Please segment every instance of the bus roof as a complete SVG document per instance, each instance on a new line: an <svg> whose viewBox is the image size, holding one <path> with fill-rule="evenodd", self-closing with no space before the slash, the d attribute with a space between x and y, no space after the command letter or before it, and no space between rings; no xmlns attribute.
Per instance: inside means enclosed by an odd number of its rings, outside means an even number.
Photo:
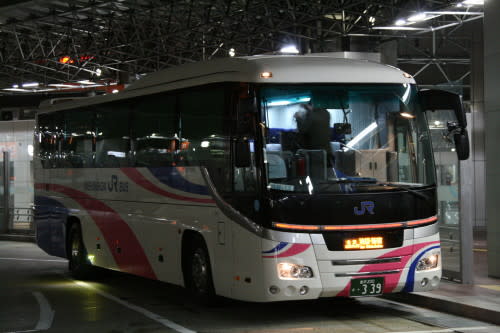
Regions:
<svg viewBox="0 0 500 333"><path fill-rule="evenodd" d="M314 54L310 55L267 55L219 59L210 61L194 63L168 69L151 74L129 86L126 90L133 90L162 85L171 85L180 84L184 81L188 81L190 86L202 83L225 82L279 83L415 83L412 77L404 77L404 72L394 67L366 60L358 60L333 57L329 55ZM260 77L263 72L271 72L273 77L267 78Z"/></svg>
<svg viewBox="0 0 500 333"><path fill-rule="evenodd" d="M93 97L60 104L49 105L40 109L47 112L87 105L107 102L137 96L219 82L236 82L293 84L304 83L402 83L415 83L413 78L397 68L366 60L358 60L333 57L327 54L313 54L309 55L267 55L231 58L225 58L188 64L170 68L150 74L141 79L136 81L120 93ZM266 79L260 75L264 72L270 72L272 76Z"/></svg>

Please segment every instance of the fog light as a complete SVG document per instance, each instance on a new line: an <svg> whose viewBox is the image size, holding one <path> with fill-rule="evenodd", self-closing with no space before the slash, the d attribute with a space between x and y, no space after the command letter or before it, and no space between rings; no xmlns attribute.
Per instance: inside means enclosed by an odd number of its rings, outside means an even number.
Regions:
<svg viewBox="0 0 500 333"><path fill-rule="evenodd" d="M274 295L275 294L279 293L280 291L279 287L275 286L271 286L269 289L269 292Z"/></svg>
<svg viewBox="0 0 500 333"><path fill-rule="evenodd" d="M438 278L440 277L434 276L431 281L431 285L432 287L436 287L439 283L440 279Z"/></svg>
<svg viewBox="0 0 500 333"><path fill-rule="evenodd" d="M301 288L300 286L299 293L301 295L306 295L308 293L309 289L307 286L302 286Z"/></svg>
<svg viewBox="0 0 500 333"><path fill-rule="evenodd" d="M313 273L311 268L307 266L297 265L299 264L283 263L279 263L278 265L278 269L279 277L283 279L292 279L309 278L313 277Z"/></svg>
<svg viewBox="0 0 500 333"><path fill-rule="evenodd" d="M421 286L424 287L428 284L429 280L427 278L423 278L421 282Z"/></svg>
<svg viewBox="0 0 500 333"><path fill-rule="evenodd" d="M437 267L439 262L439 253L434 252L427 255L419 260L416 269L418 271L428 270L433 269Z"/></svg>

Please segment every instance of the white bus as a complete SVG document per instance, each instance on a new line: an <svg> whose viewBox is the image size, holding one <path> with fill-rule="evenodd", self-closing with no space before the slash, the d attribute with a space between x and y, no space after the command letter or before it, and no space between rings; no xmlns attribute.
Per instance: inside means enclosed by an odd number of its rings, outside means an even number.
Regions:
<svg viewBox="0 0 500 333"><path fill-rule="evenodd" d="M186 65L155 73L135 82L122 92L47 106L38 115L35 136L35 218L37 244L48 253L69 259L69 270L75 278L90 278L95 266L121 271L186 287L201 297L221 296L248 301L266 302L340 296L355 297L397 292L427 291L437 287L441 277L441 261L437 214L435 174L431 144L424 109L447 109L456 111L458 122L449 122L450 133L455 139L460 158L466 158L468 153L466 126L459 98L453 94L437 91L419 92L411 76L395 68L367 61L339 59L318 55L301 56L259 56L223 59Z"/></svg>

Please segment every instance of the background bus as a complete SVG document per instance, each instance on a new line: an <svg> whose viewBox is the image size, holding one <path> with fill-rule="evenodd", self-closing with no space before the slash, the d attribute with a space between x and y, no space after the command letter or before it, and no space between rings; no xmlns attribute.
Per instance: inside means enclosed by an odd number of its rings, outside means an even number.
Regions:
<svg viewBox="0 0 500 333"><path fill-rule="evenodd" d="M394 68L374 63L309 55L235 58L188 65L156 73L138 81L121 93L46 107L37 117L35 174L36 190L35 215L37 242L48 254L69 258L69 269L76 278L89 278L94 265L185 286L199 296L219 295L249 301L273 301L338 296L362 296L403 291L431 290L437 286L442 275L437 219L435 171L424 109L453 109L459 119L448 126L461 158L467 158L468 145L465 119L459 98L453 94L437 91L418 92L412 77Z"/></svg>

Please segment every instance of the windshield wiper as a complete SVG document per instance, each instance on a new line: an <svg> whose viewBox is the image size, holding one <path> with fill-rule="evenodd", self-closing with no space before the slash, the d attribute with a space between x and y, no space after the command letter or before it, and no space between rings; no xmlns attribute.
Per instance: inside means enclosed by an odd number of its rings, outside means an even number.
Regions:
<svg viewBox="0 0 500 333"><path fill-rule="evenodd" d="M379 185L386 186L390 186L395 187L399 189L407 191L407 192L426 200L429 200L430 198L429 196L422 193L411 188L405 187L403 185L395 183L383 183Z"/></svg>
<svg viewBox="0 0 500 333"><path fill-rule="evenodd" d="M367 178L340 178L332 179L325 181L318 182L318 184L341 184L360 183L372 183L374 184L378 181L374 178L370 178L366 177Z"/></svg>

